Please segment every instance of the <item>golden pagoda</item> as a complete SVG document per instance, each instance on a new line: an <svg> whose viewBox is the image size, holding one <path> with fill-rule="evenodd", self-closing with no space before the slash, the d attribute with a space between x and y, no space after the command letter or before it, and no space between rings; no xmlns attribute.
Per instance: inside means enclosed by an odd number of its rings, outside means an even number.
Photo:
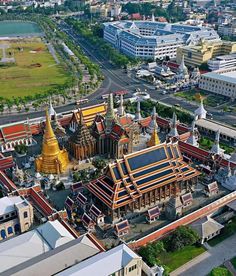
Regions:
<svg viewBox="0 0 236 276"><path fill-rule="evenodd" d="M59 146L57 139L54 133L51 125L50 118L48 111L47 109L46 111L46 125L44 134L43 139L42 151L41 155L37 157L35 161L36 171L39 172L47 174L59 174L65 172L69 163L69 158L66 149L60 149Z"/></svg>
<svg viewBox="0 0 236 276"><path fill-rule="evenodd" d="M160 140L158 135L157 132L157 124L155 124L153 131L151 135L151 137L149 141L147 142L147 146L150 147L155 146L160 144Z"/></svg>

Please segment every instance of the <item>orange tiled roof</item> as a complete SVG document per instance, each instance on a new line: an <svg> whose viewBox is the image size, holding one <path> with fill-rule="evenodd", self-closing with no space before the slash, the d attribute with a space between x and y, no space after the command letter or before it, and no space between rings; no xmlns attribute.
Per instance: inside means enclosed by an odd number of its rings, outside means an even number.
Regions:
<svg viewBox="0 0 236 276"><path fill-rule="evenodd" d="M0 130L0 141L5 142L17 140L31 137L32 135L29 125L25 123L20 123L22 124L17 124L9 126L3 126Z"/></svg>

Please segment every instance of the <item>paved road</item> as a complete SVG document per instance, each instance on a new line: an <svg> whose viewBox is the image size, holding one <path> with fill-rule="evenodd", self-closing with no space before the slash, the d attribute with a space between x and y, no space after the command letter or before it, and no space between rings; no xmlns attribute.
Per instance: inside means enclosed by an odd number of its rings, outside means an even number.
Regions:
<svg viewBox="0 0 236 276"><path fill-rule="evenodd" d="M99 64L101 68L103 74L105 78L101 86L97 91L90 95L86 96L89 100L89 106L102 100L100 95L105 94L111 91L123 90L127 90L131 93L135 91L136 88L140 88L142 92L146 89L153 99L166 103L170 105L179 104L183 108L192 112L196 109L197 105L192 103L187 102L182 99L177 99L171 95L162 95L160 91L156 91L153 86L146 83L144 81L135 79L133 75L129 76L122 70L116 68L106 59L91 45L87 43L87 41L74 32L72 28L62 21L58 27L63 31L68 34L71 39L78 45L79 45L86 55L88 55L91 60ZM0 121L2 124L17 121L24 120L28 117L33 118L44 116L44 112L41 111L28 114L6 115L0 117ZM228 113L223 114L216 110L211 108L206 109L213 114L214 119L223 122L230 124L235 124L236 120L236 117L235 117ZM74 109L77 107L73 104L68 104L68 105L56 108L57 113L66 112Z"/></svg>
<svg viewBox="0 0 236 276"><path fill-rule="evenodd" d="M234 235L230 237L214 247L212 247L207 251L195 258L191 261L182 266L178 269L171 273L170 276L203 276L208 275L209 272L215 267L219 266L225 262L225 261L229 260L235 256L236 256L236 234L234 234Z"/></svg>

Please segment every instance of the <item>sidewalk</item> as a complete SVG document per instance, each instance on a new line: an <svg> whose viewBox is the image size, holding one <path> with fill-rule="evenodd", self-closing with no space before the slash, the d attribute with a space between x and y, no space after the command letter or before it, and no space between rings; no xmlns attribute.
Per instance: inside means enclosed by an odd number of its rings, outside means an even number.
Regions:
<svg viewBox="0 0 236 276"><path fill-rule="evenodd" d="M230 265L231 263L225 260L229 260L235 256L236 256L236 234L233 235L220 243L214 247L210 247L210 249L182 266L171 273L170 272L170 276L180 276L178 275L185 276L204 276L208 274L213 268L221 265L226 262L225 263Z"/></svg>

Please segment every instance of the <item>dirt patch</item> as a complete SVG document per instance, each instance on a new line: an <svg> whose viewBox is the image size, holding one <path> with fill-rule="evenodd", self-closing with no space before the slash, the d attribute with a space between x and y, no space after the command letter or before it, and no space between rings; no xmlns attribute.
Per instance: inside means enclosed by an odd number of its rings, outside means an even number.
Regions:
<svg viewBox="0 0 236 276"><path fill-rule="evenodd" d="M35 50L33 51L40 52L44 49L41 47L34 49Z"/></svg>
<svg viewBox="0 0 236 276"><path fill-rule="evenodd" d="M38 68L43 66L39 63L35 63L30 65L29 64L29 68Z"/></svg>

